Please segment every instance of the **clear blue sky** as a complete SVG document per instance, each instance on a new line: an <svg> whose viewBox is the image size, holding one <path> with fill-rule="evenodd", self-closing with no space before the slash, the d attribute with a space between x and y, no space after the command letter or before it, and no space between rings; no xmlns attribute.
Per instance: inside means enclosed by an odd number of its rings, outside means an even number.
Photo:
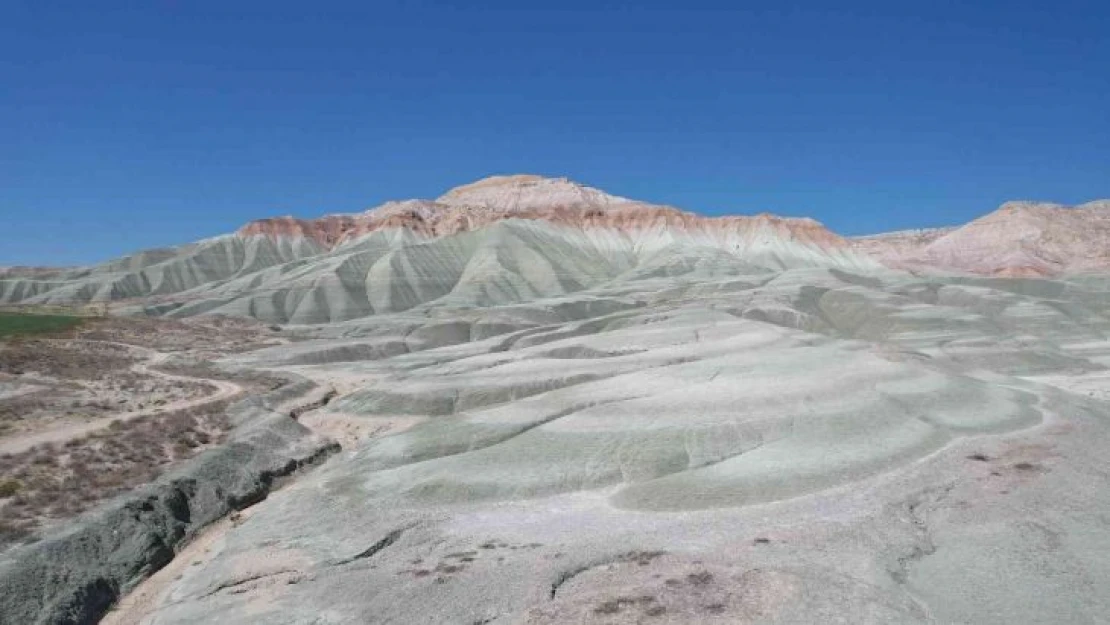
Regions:
<svg viewBox="0 0 1110 625"><path fill-rule="evenodd" d="M530 2L360 2L8 1L0 12L0 264L83 264L142 248L184 242L229 231L253 217L359 211L387 199L435 196L452 186L494 173L565 175L611 192L712 214L770 212L812 216L845 235L972 220L1007 199L1028 198L1074 203L1110 195L1110 3L1090 1L753 2L563 1L533 9Z"/></svg>

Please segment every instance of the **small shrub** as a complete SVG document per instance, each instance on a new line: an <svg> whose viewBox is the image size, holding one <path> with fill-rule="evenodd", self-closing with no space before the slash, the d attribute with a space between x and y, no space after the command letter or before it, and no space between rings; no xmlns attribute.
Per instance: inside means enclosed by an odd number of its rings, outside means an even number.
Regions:
<svg viewBox="0 0 1110 625"><path fill-rule="evenodd" d="M705 606L706 611L712 614L720 614L724 612L726 608L725 604L719 603L714 603L709 605Z"/></svg>
<svg viewBox="0 0 1110 625"><path fill-rule="evenodd" d="M22 483L13 479L7 479L0 482L0 498L7 498L12 497L18 493L22 488Z"/></svg>
<svg viewBox="0 0 1110 625"><path fill-rule="evenodd" d="M712 582L714 578L711 572L705 571L698 572L687 575L687 579L693 586L705 586Z"/></svg>
<svg viewBox="0 0 1110 625"><path fill-rule="evenodd" d="M597 614L605 614L607 615L619 613L622 606L619 600L610 600L602 603L595 607L593 611Z"/></svg>

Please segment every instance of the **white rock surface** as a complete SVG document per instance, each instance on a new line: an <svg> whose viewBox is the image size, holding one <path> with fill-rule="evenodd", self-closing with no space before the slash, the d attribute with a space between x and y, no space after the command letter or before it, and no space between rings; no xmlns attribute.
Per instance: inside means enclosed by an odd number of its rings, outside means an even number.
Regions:
<svg viewBox="0 0 1110 625"><path fill-rule="evenodd" d="M1069 209L1023 205L953 231L906 234L854 246L811 221L762 216L713 220L616 198L566 181L511 176L460 187L438 200L389 204L363 216L308 223L286 220L260 222L247 232L41 280L26 276L0 281L0 299L31 302L131 298L135 310L174 315L226 313L297 324L311 338L234 356L222 364L299 374L335 391L335 399L299 421L343 442L343 451L193 544L203 545L134 591L108 622L156 624L554 623L1102 623L1109 612L1110 456L1110 278L1073 258L1052 265L1045 249L1093 250L1098 236L1063 238L1059 215L1101 218L1105 204ZM920 247L944 263L915 275L879 265L884 250L913 256ZM1003 267L1051 267L1053 279L963 275L998 259ZM1038 244L997 256L1014 239Z"/></svg>

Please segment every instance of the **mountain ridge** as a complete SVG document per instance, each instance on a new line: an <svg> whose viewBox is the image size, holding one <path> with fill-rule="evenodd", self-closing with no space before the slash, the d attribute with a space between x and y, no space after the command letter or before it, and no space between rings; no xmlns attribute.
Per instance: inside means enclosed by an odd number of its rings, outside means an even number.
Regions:
<svg viewBox="0 0 1110 625"><path fill-rule="evenodd" d="M484 307L565 295L618 281L638 281L666 275L696 281L707 276L765 274L817 267L866 274L888 271L937 272L1026 277L1102 271L1110 267L1110 201L1095 201L1074 209L1047 203L1012 202L966 226L845 239L813 219L759 214L708 217L673 207L624 198L562 178L513 175L490 177L451 189L434 200L394 200L360 213L327 215L317 219L278 217L251 221L235 232L171 248L146 250L98 265L72 269L0 272L0 304L115 303L131 311L178 316L214 313L253 317L276 323L328 323L446 303L453 306Z"/></svg>

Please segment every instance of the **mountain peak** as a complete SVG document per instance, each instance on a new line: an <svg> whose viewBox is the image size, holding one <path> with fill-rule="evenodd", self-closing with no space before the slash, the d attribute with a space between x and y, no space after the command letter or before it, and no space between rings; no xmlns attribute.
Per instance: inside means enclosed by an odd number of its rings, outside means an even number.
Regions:
<svg viewBox="0 0 1110 625"><path fill-rule="evenodd" d="M605 208L618 204L630 203L632 201L564 178L550 178L528 174L490 176L469 184L453 188L437 199L439 203L450 205L468 205L481 206L508 211L519 211L555 207L578 207Z"/></svg>

